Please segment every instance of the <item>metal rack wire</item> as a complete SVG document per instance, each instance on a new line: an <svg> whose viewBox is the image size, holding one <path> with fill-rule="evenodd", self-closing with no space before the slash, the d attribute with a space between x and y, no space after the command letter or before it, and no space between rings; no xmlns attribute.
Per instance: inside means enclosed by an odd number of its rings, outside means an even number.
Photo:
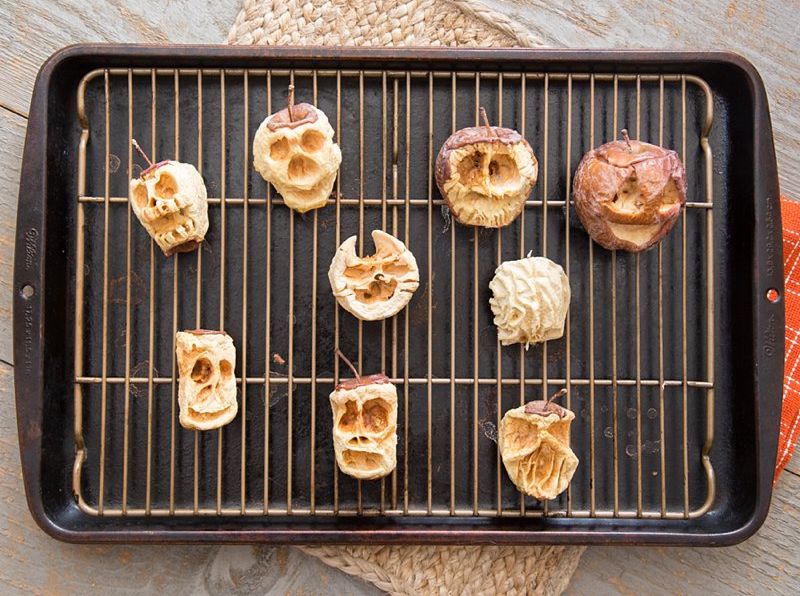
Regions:
<svg viewBox="0 0 800 596"><path fill-rule="evenodd" d="M81 81L77 99L80 122L75 257L75 496L82 510L100 516L327 515L685 518L701 516L714 500L714 475L710 457L714 424L714 301L712 149L713 96L707 84L696 76L593 73L108 68L91 72ZM679 225L656 250L637 256L609 253L597 247L576 226L569 199L571 178L581 152L612 138L625 125L639 138L677 147L687 167L691 193ZM447 134L478 119L480 105L486 105L496 123L523 131L540 159L540 178L520 218L503 231L489 232L443 223L432 179L434 156ZM345 159L328 207L301 218L282 206L281 198L251 172L250 139L262 117L280 107L287 84L293 83L329 114ZM330 447L328 393L341 376L333 348L352 349L363 372L387 371L400 392L398 470L375 483L355 481L337 472ZM542 503L517 493L506 477L491 438L504 410L567 386L566 406L576 410L572 442L581 463L573 485L558 500ZM346 228L358 233L360 251L371 224L402 238L421 262L422 286L405 312L383 323L356 323L334 306L324 281L328 260ZM126 182L137 173L130 138L148 139L152 158L192 161L207 180L212 230L204 250L164 259L131 216ZM563 339L530 349L501 348L488 323L486 277L503 260L522 257L531 249L563 264L574 294ZM229 427L205 434L178 427L174 333L183 327L225 328L237 342L240 415Z"/></svg>

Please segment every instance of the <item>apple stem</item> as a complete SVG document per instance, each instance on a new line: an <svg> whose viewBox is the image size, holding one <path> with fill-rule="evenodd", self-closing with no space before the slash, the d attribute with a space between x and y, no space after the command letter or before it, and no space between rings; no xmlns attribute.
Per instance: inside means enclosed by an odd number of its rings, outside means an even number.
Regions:
<svg viewBox="0 0 800 596"><path fill-rule="evenodd" d="M288 98L287 98L289 118L290 122L294 122L293 112L294 100L294 85L290 84L288 87Z"/></svg>
<svg viewBox="0 0 800 596"><path fill-rule="evenodd" d="M556 399L561 397L562 396L567 394L567 390L566 388L562 388L562 389L558 391L549 397L546 401L545 406L545 410L547 409L552 402Z"/></svg>
<svg viewBox="0 0 800 596"><path fill-rule="evenodd" d="M484 107L480 107L480 114L487 130L488 134L493 135L495 134L489 122L488 118L487 113Z"/></svg>
<svg viewBox="0 0 800 596"><path fill-rule="evenodd" d="M147 155L140 146L138 142L134 139L132 139L132 145L148 164L148 167L152 167L153 163Z"/></svg>
<svg viewBox="0 0 800 596"><path fill-rule="evenodd" d="M353 364L344 354L339 348L336 348L335 352L338 357L351 369L354 374L356 379L359 381L361 380L361 377Z"/></svg>
<svg viewBox="0 0 800 596"><path fill-rule="evenodd" d="M623 138L627 145L628 151L632 153L632 146L631 146L629 134L627 129L622 129L621 132Z"/></svg>

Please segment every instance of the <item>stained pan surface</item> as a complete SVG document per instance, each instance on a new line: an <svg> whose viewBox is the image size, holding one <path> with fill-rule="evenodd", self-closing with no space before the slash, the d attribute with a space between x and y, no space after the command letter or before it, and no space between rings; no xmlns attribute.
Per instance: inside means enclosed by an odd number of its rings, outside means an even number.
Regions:
<svg viewBox="0 0 800 596"><path fill-rule="evenodd" d="M15 270L15 382L22 460L28 503L37 522L52 535L68 541L260 541L278 543L354 542L728 544L757 530L768 510L778 430L783 352L781 228L772 136L763 85L749 62L726 53L496 50L358 50L84 45L61 50L42 68L35 90L23 163ZM685 214L660 247L636 256L591 245L569 202L571 176L584 151L616 137L624 127L636 138L675 148L686 163L690 189ZM539 158L540 174L522 217L500 232L467 228L449 221L432 178L432 160L453 129L474 125L480 105L494 122L522 131ZM282 107L291 81L300 101L313 101L329 115L344 155L338 183L327 207L304 216L293 214L250 166L251 137L266 114ZM382 481L358 482L335 471L328 394L345 371L333 356L338 346L368 372L385 371L399 387L398 470ZM496 452L496 426L503 411L568 387L564 403L576 412L571 443L581 462L568 492L547 503L521 497L505 475ZM165 259L127 208L127 182L141 164L129 148L132 136L156 159L178 159L198 165L209 190L211 227L202 251ZM366 240L373 228L382 228L405 240L419 262L422 283L407 310L385 323L360 323L334 304L326 272L337 243L355 233ZM532 349L499 348L488 305L488 284L498 263L530 252L552 258L567 270L573 292L566 337ZM198 326L227 329L238 347L240 415L222 431L196 434L177 425L173 331Z"/></svg>

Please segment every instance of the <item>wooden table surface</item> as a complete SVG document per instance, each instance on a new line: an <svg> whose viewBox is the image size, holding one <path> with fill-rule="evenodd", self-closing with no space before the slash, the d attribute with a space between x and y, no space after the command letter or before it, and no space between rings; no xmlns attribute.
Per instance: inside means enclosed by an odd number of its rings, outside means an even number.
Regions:
<svg viewBox="0 0 800 596"><path fill-rule="evenodd" d="M20 0L0 6L0 147L0 191L0 535L0 584L2 592L67 593L115 592L208 593L378 593L371 587L289 548L188 546L148 547L66 545L50 539L35 526L27 510L20 467L13 396L13 367L11 321L11 289L17 195L28 105L36 73L42 62L59 47L82 41L206 43L223 42L239 8L240 0L197 3L186 0L60 0ZM486 4L508 14L555 47L635 47L736 50L752 61L764 78L770 100L783 193L800 198L800 109L800 28L797 24L800 3L796 0L718 2L714 0L607 0L603 3L582 0L559 4L546 0L484 0ZM574 594L649 593L800 593L800 462L793 462L778 482L768 520L756 536L740 546L716 549L619 547L596 547L588 549L568 591Z"/></svg>

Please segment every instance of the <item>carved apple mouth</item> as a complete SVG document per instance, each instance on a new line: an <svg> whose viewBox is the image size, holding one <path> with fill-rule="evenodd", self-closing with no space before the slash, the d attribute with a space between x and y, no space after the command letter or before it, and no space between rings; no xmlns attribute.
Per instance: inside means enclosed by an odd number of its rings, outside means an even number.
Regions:
<svg viewBox="0 0 800 596"><path fill-rule="evenodd" d="M364 451L348 449L342 450L342 458L343 462L348 468L362 472L381 471L383 464L383 457L379 454Z"/></svg>
<svg viewBox="0 0 800 596"><path fill-rule="evenodd" d="M210 422L225 417L229 415L229 409L233 406L228 406L219 410L211 411L200 411L191 406L188 407L189 413L189 417L196 422Z"/></svg>
<svg viewBox="0 0 800 596"><path fill-rule="evenodd" d="M657 234L670 219L676 209L680 209L680 197L678 188L674 180L669 180L657 198L643 196L640 184L636 177L632 175L623 182L618 191L611 201L604 204L603 209L609 230L619 239L638 245L642 245L648 242Z"/></svg>
<svg viewBox="0 0 800 596"><path fill-rule="evenodd" d="M371 304L388 300L393 296L398 285L397 279L384 280L382 274L377 274L374 280L369 283L366 287L358 287L354 288L354 294L357 300L366 304Z"/></svg>

